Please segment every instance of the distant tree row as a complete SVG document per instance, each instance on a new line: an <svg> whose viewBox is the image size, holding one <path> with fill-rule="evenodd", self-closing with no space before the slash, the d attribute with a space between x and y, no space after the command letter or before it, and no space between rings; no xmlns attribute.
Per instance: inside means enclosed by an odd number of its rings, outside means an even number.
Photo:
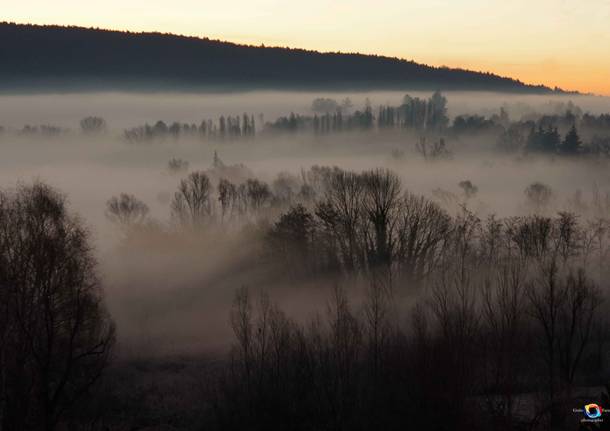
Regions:
<svg viewBox="0 0 610 431"><path fill-rule="evenodd" d="M411 130L431 142L459 141L473 137L493 139L499 151L507 153L541 154L570 156L587 155L610 157L610 114L593 115L588 113L583 114L581 109L571 103L554 105L554 110L567 109L562 113L540 115L530 112L518 121L511 121L506 108L501 108L499 113L487 117L479 115L458 115L450 122L447 111L447 99L437 90L428 100L406 95L399 106L380 105L375 115L371 103L367 100L362 108L352 112L353 104L347 99L340 103L330 99L315 99L312 108L314 116L291 113L264 124L262 114L258 120L258 129L254 116L245 113L241 116L220 116L217 121L203 120L199 125L175 122L168 124L161 120L152 125L147 124L125 130L124 137L128 142L149 142L160 140L188 138L193 139L216 140L252 138L258 133L312 133L322 135L351 131ZM17 133L28 136L39 135L46 137L55 137L67 133L67 129L50 125L34 126L27 125ZM81 131L88 135L104 133L108 127L106 122L102 117L89 116L80 121Z"/></svg>
<svg viewBox="0 0 610 431"><path fill-rule="evenodd" d="M575 155L581 153L583 149L581 140L574 125L562 140L557 129L553 128L544 129L540 124L537 128L532 128L526 140L526 151L531 152L537 152L553 154L556 153L568 155Z"/></svg>
<svg viewBox="0 0 610 431"><path fill-rule="evenodd" d="M283 207L298 199L309 199L307 188L299 185L297 179L286 176L280 176L270 185L256 178L250 178L238 183L230 181L222 176L223 172L229 172L236 168L217 164L214 168L214 173L222 175L214 184L210 172L196 171L190 173L180 180L177 190L170 202L172 222L178 227L190 229L202 229L213 225L229 223L236 225L250 222L263 212L279 207ZM148 222L149 207L132 194L122 194L108 199L106 206L106 215L109 220L126 230L143 226ZM180 170L176 169L176 173L185 172L184 161L172 159L169 165L180 165Z"/></svg>
<svg viewBox="0 0 610 431"><path fill-rule="evenodd" d="M610 124L606 119L607 115L594 116L588 113L581 117L574 115L570 110L564 114L552 116L547 115L534 120L514 122L502 126L496 124L487 129L492 130L496 137L497 147L500 151L511 153L517 152L571 156L587 154L597 156L610 157ZM483 132L482 128L476 128L476 132ZM587 136L589 141L585 140L582 136Z"/></svg>
<svg viewBox="0 0 610 431"><path fill-rule="evenodd" d="M349 110L345 105L348 101L344 101L342 107L336 102L331 99L315 99L312 109L316 113L313 117L291 114L287 117L281 117L274 122L267 123L266 127L270 130L289 132L312 130L317 134L325 134L346 131L359 130L382 129L398 127L408 129L435 131L441 131L445 129L449 121L446 106L447 100L438 90L426 101L406 95L400 107L380 106L377 118L375 116L370 102L367 98L363 109L350 114L351 108L351 100L349 104Z"/></svg>
<svg viewBox="0 0 610 431"><path fill-rule="evenodd" d="M59 136L67 132L67 130L56 126L48 125L41 125L37 126L33 125L25 125L19 132L20 135L27 136L33 136L38 135L42 136L46 138L50 138Z"/></svg>
<svg viewBox="0 0 610 431"><path fill-rule="evenodd" d="M34 125L26 124L25 126L16 132L20 135L27 136L41 136L47 138L57 137L65 134L69 132L69 129L64 128L52 125ZM85 117L80 122L80 127L82 132L88 134L97 134L105 132L107 129L106 121L100 117ZM6 130L2 127L0 127L0 134Z"/></svg>
<svg viewBox="0 0 610 431"><path fill-rule="evenodd" d="M129 142L135 143L140 142L148 142L158 140L186 138L215 139L234 139L242 137L253 137L256 133L256 127L254 116L249 116L243 113L243 116L220 116L217 122L210 120L203 120L199 125L175 122L169 125L162 121L158 121L153 125L146 124L141 126L125 130L124 135L125 139Z"/></svg>
<svg viewBox="0 0 610 431"><path fill-rule="evenodd" d="M345 115L349 115L353 107L353 103L349 97L348 97L339 102L336 101L336 100L328 98L316 98L312 103L311 109L314 113L319 114L330 114L339 112Z"/></svg>

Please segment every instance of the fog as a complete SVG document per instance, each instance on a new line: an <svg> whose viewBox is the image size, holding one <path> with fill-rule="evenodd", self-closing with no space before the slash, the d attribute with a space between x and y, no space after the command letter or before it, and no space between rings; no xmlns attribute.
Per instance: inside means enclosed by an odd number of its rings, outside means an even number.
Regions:
<svg viewBox="0 0 610 431"><path fill-rule="evenodd" d="M90 230L111 313L117 322L122 354L176 354L188 352L223 352L232 341L227 315L235 290L244 285L257 289L277 289L276 297L292 314L307 318L326 304L330 283L319 279L299 282L272 279L260 260L256 232L250 242L233 235L221 240L210 234L195 241L180 240L175 244L143 244L139 254L122 246L124 234L105 217L106 201L113 196L128 192L147 204L152 218L162 224L170 223L170 200L184 175L169 173L167 165L171 157L187 160L190 172L211 169L215 151L226 165L244 164L252 176L271 183L280 172L299 176L316 164L357 171L385 167L395 171L408 191L434 199L434 191L441 189L460 197L459 181L470 180L479 190L468 205L481 219L495 213L499 218L526 214L524 188L535 182L544 182L555 192L550 213L570 208L569 199L579 190L587 200L595 188L610 191L610 172L606 162L497 155L492 138L482 135L449 140L452 158L428 163L416 152L417 133L375 132L350 132L339 135L315 136L308 134L260 134L249 140L203 142L194 138L132 145L123 138L123 129L160 120L200 124L202 119L248 112L267 122L292 112L311 116L311 101L317 97L350 98L356 108L369 100L375 113L377 104L399 105L405 93L389 92L319 94L274 92L254 92L241 94L54 94L0 97L0 124L6 128L1 138L0 187L10 188L21 182L43 181L66 193L71 209L80 215ZM555 104L571 101L586 113L610 112L610 99L591 96L527 96L463 92L446 94L449 117L471 113L490 117L505 105L512 120L533 112L551 114ZM101 116L109 123L106 133L93 136L82 134L77 123L87 115ZM57 137L33 136L17 132L26 124L48 124L68 129ZM279 289L284 284L296 284L288 291ZM428 97L413 91L412 96Z"/></svg>
<svg viewBox="0 0 610 431"><path fill-rule="evenodd" d="M117 336L106 378L82 403L89 409L70 414L77 430L99 416L98 430L166 426L181 430L209 424L210 429L261 429L298 403L296 422L312 423L311 429L361 429L359 417L373 429L414 420L426 406L457 406L445 417L434 419L439 429L487 429L499 413L510 423L537 423L540 414L550 423L559 417L547 407L577 397L592 397L610 374L607 364L610 260L610 99L595 96L474 93L373 92L363 93L253 92L197 94L131 93L0 95L0 223L1 264L14 259L13 244L24 240L11 223L24 223L59 199L38 183L48 184L63 195L75 220L63 219L74 232L84 225L88 236L76 251L86 259L89 248ZM30 276L29 257L43 267L56 256L45 240L32 236L33 245L24 249L29 259L13 261L24 267L8 283ZM469 422L482 411L492 419L476 426ZM35 236L54 225L27 224ZM493 409L498 399L507 400L502 414ZM395 419L387 415L418 404ZM271 419L265 417L268 404L276 406ZM548 332L549 320L560 329Z"/></svg>
<svg viewBox="0 0 610 431"><path fill-rule="evenodd" d="M375 105L382 104L398 105L406 93L416 97L429 97L429 92L405 91L390 91L360 92L356 93L255 91L244 93L214 93L210 94L186 93L118 93L11 95L0 95L0 117L2 126L21 128L25 123L36 124L52 124L64 127L78 127L78 122L83 116L96 115L105 118L113 128L123 128L159 119L166 121L200 122L202 118L214 118L220 115L248 113L263 114L266 120L290 113L310 113L311 101L319 96L340 100L348 96L356 106L362 106L367 98ZM548 103L554 101L573 101L585 111L596 114L608 112L610 108L610 98L600 96L522 95L481 92L447 92L449 117L453 117L462 114L485 114L496 113L501 105L506 104L513 107L514 115L520 115L526 110L548 111Z"/></svg>

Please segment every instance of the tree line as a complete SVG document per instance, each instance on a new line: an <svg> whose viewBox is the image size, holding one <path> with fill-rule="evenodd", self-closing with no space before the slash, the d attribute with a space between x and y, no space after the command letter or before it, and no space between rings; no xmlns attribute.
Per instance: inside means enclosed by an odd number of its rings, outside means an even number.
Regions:
<svg viewBox="0 0 610 431"><path fill-rule="evenodd" d="M507 109L502 107L499 112L488 117L477 115L458 115L451 121L448 116L447 98L437 90L427 100L406 95L399 106L379 105L376 114L369 100L365 101L364 106L354 111L352 101L347 98L340 103L331 99L315 99L312 105L313 115L291 113L266 123L262 114L255 115L246 113L239 115L222 115L216 120L204 119L199 124L161 121L130 128L123 131L123 138L129 143L137 143L184 139L223 141L227 140L250 139L258 135L309 133L317 136L348 132L374 131L378 132L394 130L411 132L419 137L415 148L421 153L420 145L422 140L444 145L449 139L459 146L460 141L481 137L495 140L495 146L488 147L509 154L573 156L584 155L599 157L610 157L610 114L595 115L584 112L572 103L558 105L556 109L565 109L565 112L543 115L532 113L525 115L519 120L511 121ZM69 129L51 125L26 125L16 133L25 136L59 137L68 133ZM80 123L81 132L86 135L97 135L108 131L108 125L102 117L90 116L82 119Z"/></svg>
<svg viewBox="0 0 610 431"><path fill-rule="evenodd" d="M0 84L3 89L25 88L76 89L114 89L143 90L178 89L191 91L195 89L226 89L231 91L253 89L373 89L410 88L427 90L436 88L470 90L505 91L545 94L562 91L541 86L531 86L516 80L491 74L444 67L434 67L396 58L348 53L323 53L283 47L248 46L215 40L158 33L134 33L75 27L25 25L2 22L0 26L0 49L4 54L4 66L0 71Z"/></svg>

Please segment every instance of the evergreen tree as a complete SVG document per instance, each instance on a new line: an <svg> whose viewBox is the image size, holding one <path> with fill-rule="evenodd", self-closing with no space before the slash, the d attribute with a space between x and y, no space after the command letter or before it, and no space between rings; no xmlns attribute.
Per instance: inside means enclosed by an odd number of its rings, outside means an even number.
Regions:
<svg viewBox="0 0 610 431"><path fill-rule="evenodd" d="M557 129L552 127L545 132L544 136L544 140L543 151L549 153L555 153L559 147L561 140L560 136Z"/></svg>
<svg viewBox="0 0 610 431"><path fill-rule="evenodd" d="M581 151L582 143L576 129L574 124L566 135L560 146L560 153L567 155L576 155Z"/></svg>
<svg viewBox="0 0 610 431"><path fill-rule="evenodd" d="M557 151L561 142L560 136L556 128L552 127L545 129L540 124L537 128L532 127L532 128L528 137L526 147L527 151L534 152L547 153L551 154Z"/></svg>

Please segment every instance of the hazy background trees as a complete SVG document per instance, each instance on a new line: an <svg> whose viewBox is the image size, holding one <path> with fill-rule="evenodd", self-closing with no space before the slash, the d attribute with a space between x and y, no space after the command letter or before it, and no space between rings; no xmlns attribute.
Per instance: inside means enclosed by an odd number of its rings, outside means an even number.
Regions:
<svg viewBox="0 0 610 431"><path fill-rule="evenodd" d="M110 221L119 225L124 228L129 228L142 223L146 220L149 212L149 209L147 205L132 195L121 193L119 197L113 197L108 200L106 204L106 216Z"/></svg>
<svg viewBox="0 0 610 431"><path fill-rule="evenodd" d="M183 430L200 425L208 429L293 427L363 429L518 429L571 428L571 409L586 397L594 399L607 377L607 337L608 217L610 207L602 154L590 149L593 141L602 149L607 127L604 117L553 104L544 113L508 105L450 117L457 96L419 94L391 104L357 103L352 109L310 114L308 98L297 113L284 108L268 120L235 108L201 118L199 111L185 121L155 121L129 132L148 145L129 145L112 133L99 137L55 126L7 130L1 141L17 157L4 165L6 178L18 177L28 150L35 155L41 174L58 180L93 227L95 254L102 262L100 277L108 281L111 310L122 328L117 359L108 370L112 378L87 392L86 403L59 420L75 429L106 429L169 426ZM547 151L529 151L526 145L530 131L556 135ZM233 316L251 316L226 319L231 295L245 284L249 293L240 292ZM235 355L224 356L236 327ZM103 214L125 235L107 235L112 227ZM84 169L63 173L76 160ZM249 135L255 117L256 136ZM495 155L496 145L508 154ZM446 406L440 418L436 406ZM556 327L547 335L548 321Z"/></svg>
<svg viewBox="0 0 610 431"><path fill-rule="evenodd" d="M107 131L107 124L105 120L100 117L91 116L83 118L80 122L80 126L83 133L93 134L102 133Z"/></svg>
<svg viewBox="0 0 610 431"><path fill-rule="evenodd" d="M212 190L212 186L208 177L202 172L193 172L186 178L180 181L178 189L175 193L171 204L172 214L175 219L181 224L194 227L200 226L209 219L212 214L211 194Z"/></svg>

